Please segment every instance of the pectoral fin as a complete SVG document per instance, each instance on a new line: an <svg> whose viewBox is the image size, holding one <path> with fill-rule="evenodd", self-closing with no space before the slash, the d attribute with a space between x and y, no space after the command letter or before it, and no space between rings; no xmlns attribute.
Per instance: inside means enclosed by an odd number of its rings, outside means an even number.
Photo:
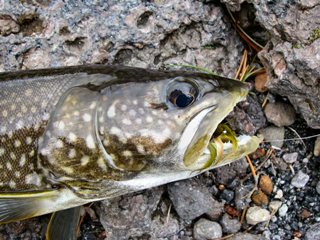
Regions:
<svg viewBox="0 0 320 240"><path fill-rule="evenodd" d="M47 228L46 237L47 240L53 240L57 239L64 240L76 240L77 238L77 228L79 223L81 207L74 207L76 208L72 208L57 212L53 213Z"/></svg>
<svg viewBox="0 0 320 240"><path fill-rule="evenodd" d="M52 190L48 191L36 192L14 193L0 193L0 223L5 223L25 219L44 214L48 212L48 205L55 201L60 196L60 192L57 190Z"/></svg>

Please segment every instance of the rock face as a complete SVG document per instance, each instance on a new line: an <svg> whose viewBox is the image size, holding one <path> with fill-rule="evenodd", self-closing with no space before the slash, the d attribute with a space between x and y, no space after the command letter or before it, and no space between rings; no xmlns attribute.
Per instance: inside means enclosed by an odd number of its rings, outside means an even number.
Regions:
<svg viewBox="0 0 320 240"><path fill-rule="evenodd" d="M320 8L319 1L314 1L286 0L282 1L254 0L248 0L247 2L252 3L255 10L255 20L259 22L262 27L267 30L271 37L271 41L258 55L264 66L266 67L269 79L266 86L269 90L282 96L286 96L290 101L296 110L300 112L311 128L320 128L320 38ZM231 10L240 10L240 6L243 0L221 0L229 6Z"/></svg>
<svg viewBox="0 0 320 240"><path fill-rule="evenodd" d="M0 71L24 68L36 68L82 64L87 63L121 64L141 67L162 68L170 64L192 64L210 69L229 77L233 76L238 65L243 46L236 33L228 22L220 6L213 4L206 4L196 0L152 1L97 1L93 3L89 1L80 1L72 0L65 2L57 0L47 1L31 1L5 0L0 13L0 54L2 58L0 62Z"/></svg>

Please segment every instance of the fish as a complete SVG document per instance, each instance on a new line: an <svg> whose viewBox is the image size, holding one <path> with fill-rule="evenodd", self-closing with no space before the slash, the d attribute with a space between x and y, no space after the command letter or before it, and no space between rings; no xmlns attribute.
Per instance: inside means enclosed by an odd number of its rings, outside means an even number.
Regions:
<svg viewBox="0 0 320 240"><path fill-rule="evenodd" d="M76 207L91 202L106 199L192 177L214 168L228 164L254 151L261 141L261 137L244 135L235 137L236 149L232 140L215 136L216 129L220 129L220 135L227 132L220 125L237 103L245 99L249 91L248 85L239 81L201 72L171 71L155 70L121 66L86 65L79 66L9 72L0 73L0 171L0 223L7 223Z"/></svg>

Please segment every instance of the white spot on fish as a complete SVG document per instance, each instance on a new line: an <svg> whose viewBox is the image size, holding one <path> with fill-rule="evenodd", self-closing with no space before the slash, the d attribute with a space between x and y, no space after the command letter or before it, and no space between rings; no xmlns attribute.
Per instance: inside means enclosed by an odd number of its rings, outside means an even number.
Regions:
<svg viewBox="0 0 320 240"><path fill-rule="evenodd" d="M115 117L116 114L115 109L115 103L111 105L108 110L107 113L108 118L112 118Z"/></svg>
<svg viewBox="0 0 320 240"><path fill-rule="evenodd" d="M15 188L16 187L16 183L12 180L10 180L9 183L9 187L11 188Z"/></svg>
<svg viewBox="0 0 320 240"><path fill-rule="evenodd" d="M73 114L75 116L79 116L80 114L80 112L78 111L74 111Z"/></svg>
<svg viewBox="0 0 320 240"><path fill-rule="evenodd" d="M120 129L116 127L112 127L110 130L110 134L118 136L119 140L125 143L126 142L126 138L125 138L123 133Z"/></svg>
<svg viewBox="0 0 320 240"><path fill-rule="evenodd" d="M109 139L104 139L103 141L103 145L106 146L108 146L110 143Z"/></svg>
<svg viewBox="0 0 320 240"><path fill-rule="evenodd" d="M16 128L19 129L23 128L24 124L25 123L21 120L19 120L16 124Z"/></svg>
<svg viewBox="0 0 320 240"><path fill-rule="evenodd" d="M0 157L4 155L5 153L5 149L4 148L0 148Z"/></svg>
<svg viewBox="0 0 320 240"><path fill-rule="evenodd" d="M85 113L82 117L85 122L90 122L91 120L91 115L87 113Z"/></svg>
<svg viewBox="0 0 320 240"><path fill-rule="evenodd" d="M68 140L71 142L75 142L77 140L77 136L72 132L71 131L68 135Z"/></svg>
<svg viewBox="0 0 320 240"><path fill-rule="evenodd" d="M96 102L94 100L94 103L93 101L89 107L90 109L94 109L96 106Z"/></svg>
<svg viewBox="0 0 320 240"><path fill-rule="evenodd" d="M89 156L85 155L83 156L82 156L81 160L80 158L81 166L84 166L88 164L90 159Z"/></svg>
<svg viewBox="0 0 320 240"><path fill-rule="evenodd" d="M106 164L103 157L99 157L97 162L99 167L103 170L106 170L107 168Z"/></svg>
<svg viewBox="0 0 320 240"><path fill-rule="evenodd" d="M104 117L102 116L99 117L99 122L102 123L104 122Z"/></svg>
<svg viewBox="0 0 320 240"><path fill-rule="evenodd" d="M55 143L55 147L58 148L63 148L64 144L62 140L60 139L58 139Z"/></svg>
<svg viewBox="0 0 320 240"><path fill-rule="evenodd" d="M32 157L35 155L35 151L33 150L32 149L29 153L29 156Z"/></svg>
<svg viewBox="0 0 320 240"><path fill-rule="evenodd" d="M126 111L127 110L127 106L123 104L122 106L121 104L121 109L122 111Z"/></svg>
<svg viewBox="0 0 320 240"><path fill-rule="evenodd" d="M21 175L19 171L16 171L14 174L16 178L20 178Z"/></svg>
<svg viewBox="0 0 320 240"><path fill-rule="evenodd" d="M31 96L33 92L34 91L30 88L26 90L25 93L26 96Z"/></svg>
<svg viewBox="0 0 320 240"><path fill-rule="evenodd" d="M138 104L138 101L137 100L133 100L133 104L136 105Z"/></svg>
<svg viewBox="0 0 320 240"><path fill-rule="evenodd" d="M151 116L147 116L146 120L148 123L152 123L153 122L153 118Z"/></svg>
<svg viewBox="0 0 320 240"><path fill-rule="evenodd" d="M139 108L138 111L141 115L145 113L144 109L143 108Z"/></svg>
<svg viewBox="0 0 320 240"><path fill-rule="evenodd" d="M29 145L32 143L32 138L30 137L26 137L26 144Z"/></svg>
<svg viewBox="0 0 320 240"><path fill-rule="evenodd" d="M49 120L50 116L50 114L48 113L44 113L42 119L45 121Z"/></svg>
<svg viewBox="0 0 320 240"><path fill-rule="evenodd" d="M0 131L1 134L4 134L6 132L7 128L6 126L1 126Z"/></svg>
<svg viewBox="0 0 320 240"><path fill-rule="evenodd" d="M19 140L15 140L14 143L15 148L17 148L21 146L21 141Z"/></svg>
<svg viewBox="0 0 320 240"><path fill-rule="evenodd" d="M131 151L127 150L126 150L122 152L122 155L125 157L132 157L132 155L133 155Z"/></svg>
<svg viewBox="0 0 320 240"><path fill-rule="evenodd" d="M10 152L10 157L13 161L14 160L16 159L16 155L12 152Z"/></svg>
<svg viewBox="0 0 320 240"><path fill-rule="evenodd" d="M59 121L61 122L58 122L58 127L60 130L64 130L65 126L64 122L63 121Z"/></svg>
<svg viewBox="0 0 320 240"><path fill-rule="evenodd" d="M127 119L124 119L122 120L123 124L127 125L131 125L132 124L131 120Z"/></svg>
<svg viewBox="0 0 320 240"><path fill-rule="evenodd" d="M96 147L93 137L90 135L89 134L86 138L86 144L88 148L93 149Z"/></svg>
<svg viewBox="0 0 320 240"><path fill-rule="evenodd" d="M73 174L74 172L74 170L70 167L61 167L61 168L65 173L69 174Z"/></svg>
<svg viewBox="0 0 320 240"><path fill-rule="evenodd" d="M23 104L21 107L21 111L24 113L26 113L28 111L27 107Z"/></svg>
<svg viewBox="0 0 320 240"><path fill-rule="evenodd" d="M145 150L143 145L139 144L137 146L136 144L137 151L141 154L145 154Z"/></svg>
<svg viewBox="0 0 320 240"><path fill-rule="evenodd" d="M12 170L12 166L10 162L7 162L6 165L7 169L11 171Z"/></svg>
<svg viewBox="0 0 320 240"><path fill-rule="evenodd" d="M44 156L50 155L48 154L50 153L49 150L47 148L44 148L40 150L40 153Z"/></svg>
<svg viewBox="0 0 320 240"><path fill-rule="evenodd" d="M25 183L27 184L39 186L41 185L41 180L39 176L37 175L39 174L33 173L31 174L26 175L25 179Z"/></svg>
<svg viewBox="0 0 320 240"><path fill-rule="evenodd" d="M20 159L19 166L22 167L25 165L26 161L26 155L24 154L22 154Z"/></svg>
<svg viewBox="0 0 320 240"><path fill-rule="evenodd" d="M68 155L69 158L75 158L76 156L76 150L74 149L70 149Z"/></svg>

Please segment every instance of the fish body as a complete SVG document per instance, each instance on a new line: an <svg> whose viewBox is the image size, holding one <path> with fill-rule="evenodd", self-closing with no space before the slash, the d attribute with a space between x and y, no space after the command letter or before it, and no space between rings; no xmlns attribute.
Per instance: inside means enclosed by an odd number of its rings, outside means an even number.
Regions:
<svg viewBox="0 0 320 240"><path fill-rule="evenodd" d="M248 92L248 86L238 81L201 73L159 71L117 66L90 65L62 68L0 73L0 168L2 173L0 177L0 222L14 221L78 206L89 202L118 196L128 193L191 177L209 169L229 163L255 150L261 140L255 137L242 136L237 139L238 147L234 150L227 141L223 146L219 161L213 159L208 146L217 127L239 101L244 100Z"/></svg>

